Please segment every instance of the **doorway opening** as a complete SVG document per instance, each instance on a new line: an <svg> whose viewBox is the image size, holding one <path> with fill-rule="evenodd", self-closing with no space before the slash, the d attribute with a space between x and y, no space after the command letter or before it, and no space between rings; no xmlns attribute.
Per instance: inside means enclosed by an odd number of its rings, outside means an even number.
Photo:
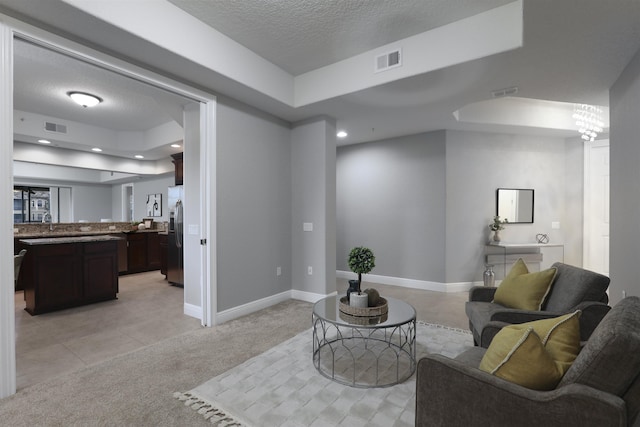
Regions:
<svg viewBox="0 0 640 427"><path fill-rule="evenodd" d="M215 146L215 135L212 131L215 116L209 112L215 111L215 97L188 87L132 65L126 64L88 48L80 47L72 43L61 42L58 38L51 36L52 40L44 40L48 37L39 32L37 36L29 34L29 29L9 29L5 27L1 33L3 46L10 46L9 52L14 52L13 58L8 59L6 66L2 67L2 78L11 89L4 95L0 109L0 116L12 118L14 111L24 111L24 105L10 104L15 97L10 96L15 90L14 80L20 73L12 73L12 67L17 61L15 46L18 42L28 43L109 72L132 81L188 100L191 105L198 105L201 111L199 116L203 121L196 132L188 132L198 138L186 143L185 152L194 151L192 158L203 160L189 168L205 176L215 176L215 163L212 159ZM209 308L211 300L202 298L203 295L215 295L216 279L209 274L210 268L215 268L215 251L208 247L194 246L184 248L186 256L191 258L196 275L191 278L193 282L185 284L189 289L192 301L188 303L185 295L183 311L193 317L195 313L202 324L210 326L212 322ZM3 397L15 391L15 325L11 321L11 329L3 330L0 339L0 352L9 355L8 359L3 358L0 375ZM215 241L213 228L215 212L207 209L215 204L207 203L210 196L205 192L215 183L209 183L202 187L202 194L193 196L194 203L193 211L200 214L197 240ZM121 194L128 199L126 205L120 200L123 221L134 219L135 209L130 208L130 201L136 197L132 185L121 188ZM14 302L11 298L11 303L3 304L0 308L2 318L14 317ZM10 132L4 132L1 146L10 147L15 135L8 141ZM12 148L4 148L8 158L14 158ZM8 289L4 289L3 298L8 295ZM44 110L33 114L45 115ZM113 170L113 167L105 167L104 171ZM13 126L8 125L6 129L14 130ZM71 147L58 147L71 151ZM73 167L81 167L71 161ZM170 113L176 115L176 108ZM91 165L97 171L99 166ZM8 180L8 185L12 185L12 181ZM189 178L184 182L188 185ZM187 310L187 304L192 308Z"/></svg>

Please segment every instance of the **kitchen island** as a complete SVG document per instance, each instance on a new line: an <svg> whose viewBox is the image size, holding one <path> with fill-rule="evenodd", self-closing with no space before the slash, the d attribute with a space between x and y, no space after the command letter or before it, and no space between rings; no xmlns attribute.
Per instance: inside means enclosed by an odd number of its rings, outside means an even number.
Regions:
<svg viewBox="0 0 640 427"><path fill-rule="evenodd" d="M21 268L21 273L27 312L33 315L117 298L118 286L118 243L122 238L109 235L95 235L89 236L57 237L19 240L20 245L28 250Z"/></svg>

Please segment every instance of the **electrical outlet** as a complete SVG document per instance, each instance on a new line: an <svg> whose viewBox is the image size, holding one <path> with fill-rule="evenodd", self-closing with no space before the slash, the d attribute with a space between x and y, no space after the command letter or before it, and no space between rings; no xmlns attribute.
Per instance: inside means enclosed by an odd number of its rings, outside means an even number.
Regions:
<svg viewBox="0 0 640 427"><path fill-rule="evenodd" d="M276 274L277 276L281 276L282 272L282 271L280 266L279 265L276 269Z"/></svg>
<svg viewBox="0 0 640 427"><path fill-rule="evenodd" d="M625 298L626 298L627 294L626 296L626 290L623 290L622 293L622 297Z"/></svg>
<svg viewBox="0 0 640 427"><path fill-rule="evenodd" d="M116 226L109 226L109 230L116 230Z"/></svg>
<svg viewBox="0 0 640 427"><path fill-rule="evenodd" d="M313 271L312 266L308 266L308 267L307 271L308 275L312 275L313 273Z"/></svg>

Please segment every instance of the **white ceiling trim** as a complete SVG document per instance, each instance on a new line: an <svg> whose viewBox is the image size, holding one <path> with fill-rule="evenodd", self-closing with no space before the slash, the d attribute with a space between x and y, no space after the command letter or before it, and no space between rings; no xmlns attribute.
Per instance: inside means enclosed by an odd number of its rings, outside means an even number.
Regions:
<svg viewBox="0 0 640 427"><path fill-rule="evenodd" d="M575 103L570 103L550 101L516 97L506 97L472 103L454 112L454 116L458 122L463 123L489 124L503 126L513 126L555 130L566 130L578 136L578 127L573 116ZM609 111L608 107L601 106L603 112L602 117L604 124L604 133L608 132L609 126Z"/></svg>
<svg viewBox="0 0 640 427"><path fill-rule="evenodd" d="M295 108L413 76L522 47L523 43L523 1L519 0L512 3L386 45L295 77ZM374 70L375 59L378 55L398 49L402 50L402 66L377 74Z"/></svg>
<svg viewBox="0 0 640 427"><path fill-rule="evenodd" d="M184 131L182 127L173 121L162 124L143 132L131 131L117 131L72 121L18 110L14 110L14 133L17 139L23 142L35 143L40 138L46 139L63 148L78 148L83 146L87 151L94 147L102 148L105 154L116 154L109 153L109 149L127 153L132 156L144 152L148 160L154 160L168 156L167 150L169 145L183 140ZM68 133L59 133L44 131L44 122L50 122L66 126ZM152 159L148 156L158 156Z"/></svg>
<svg viewBox="0 0 640 427"><path fill-rule="evenodd" d="M158 175L174 172L174 167L169 158L155 161L143 161L123 158L88 152L36 145L25 143L15 142L13 148L13 160L33 163L53 165L62 165L79 168L118 172L139 175Z"/></svg>
<svg viewBox="0 0 640 427"><path fill-rule="evenodd" d="M519 0L453 23L395 42L347 59L295 77L165 0L155 0L151 9L146 2L116 2L105 0L61 0L72 6L198 64L260 92L291 107L299 107L438 69L521 47L523 30L523 1ZM374 56L401 45L403 52L403 66L384 73L373 73ZM141 22L167 23L167 25L141 25Z"/></svg>
<svg viewBox="0 0 640 427"><path fill-rule="evenodd" d="M127 1L117 2L106 0L61 0L72 6L120 28L134 35L157 45L222 75L232 79L288 105L293 105L293 77L285 71L165 0L157 0L153 2L153 7L149 7L149 3L142 1ZM163 25L140 25L145 22L163 23Z"/></svg>

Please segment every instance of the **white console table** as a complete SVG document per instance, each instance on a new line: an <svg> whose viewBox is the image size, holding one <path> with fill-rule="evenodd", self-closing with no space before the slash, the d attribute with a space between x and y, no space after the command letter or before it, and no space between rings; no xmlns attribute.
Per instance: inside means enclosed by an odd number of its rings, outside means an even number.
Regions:
<svg viewBox="0 0 640 427"><path fill-rule="evenodd" d="M491 242L485 246L486 263L494 265L503 264L503 272L506 277L507 264L515 262L518 258L522 258L526 263L540 263L542 259L541 249L553 247L561 249L561 262L564 262L564 244L546 243L521 243L499 242ZM496 262L496 257L502 257L501 262Z"/></svg>

